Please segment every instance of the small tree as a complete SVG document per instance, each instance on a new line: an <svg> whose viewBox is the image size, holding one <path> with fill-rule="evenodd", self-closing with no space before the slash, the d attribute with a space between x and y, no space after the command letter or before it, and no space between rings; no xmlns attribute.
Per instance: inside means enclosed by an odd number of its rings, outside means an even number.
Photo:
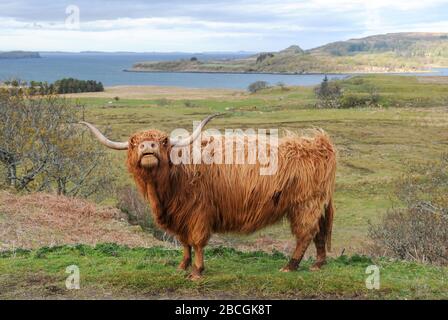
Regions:
<svg viewBox="0 0 448 320"><path fill-rule="evenodd" d="M330 81L326 75L321 84L315 88L315 94L319 102L315 105L319 108L340 108L340 99L342 95L342 89L337 81Z"/></svg>
<svg viewBox="0 0 448 320"><path fill-rule="evenodd" d="M19 191L53 191L59 194L89 196L110 188L114 175L108 174L106 168L110 168L110 160L108 154L101 148L76 124L82 116L82 106L73 104L68 100L49 94L37 96L28 96L28 90L13 88L2 88L0 92L0 165L4 168L0 171L5 174L4 185Z"/></svg>
<svg viewBox="0 0 448 320"><path fill-rule="evenodd" d="M256 81L248 86L248 91L251 93L255 93L263 89L265 89L269 87L269 83L265 81Z"/></svg>

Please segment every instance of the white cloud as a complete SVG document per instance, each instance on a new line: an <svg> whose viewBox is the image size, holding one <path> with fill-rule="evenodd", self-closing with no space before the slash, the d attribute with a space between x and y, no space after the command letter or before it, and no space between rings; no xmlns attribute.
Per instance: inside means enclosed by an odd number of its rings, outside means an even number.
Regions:
<svg viewBox="0 0 448 320"><path fill-rule="evenodd" d="M90 16L83 21L89 9L81 6L80 30L68 30L63 22L63 14L56 19L31 20L0 16L0 50L22 49L27 50L66 50L70 51L93 50L167 51L246 50L256 51L263 50L276 50L291 44L295 43L307 48L325 43L330 40L340 40L353 35L361 36L388 32L411 31L448 31L448 11L441 15L440 9L448 0L373 0L310 0L306 1L290 0L279 1L255 0L237 2L193 3L189 6L184 3L170 14L161 13L148 17L121 17L118 12L114 18L97 18ZM434 17L428 23L432 13Z"/></svg>

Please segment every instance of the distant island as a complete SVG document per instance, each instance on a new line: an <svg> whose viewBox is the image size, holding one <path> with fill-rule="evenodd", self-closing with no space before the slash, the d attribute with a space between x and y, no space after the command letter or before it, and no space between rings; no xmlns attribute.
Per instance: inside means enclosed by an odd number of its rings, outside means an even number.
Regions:
<svg viewBox="0 0 448 320"><path fill-rule="evenodd" d="M267 73L290 74L325 73L376 73L399 72L423 72L438 67L448 67L448 33L393 33L330 43L323 46L303 51L299 46L295 45L278 52L269 52L259 53L246 58L234 59L212 60L203 61L194 56L189 59L170 61L158 61L138 62L129 69L123 70L130 72L189 72L212 73Z"/></svg>
<svg viewBox="0 0 448 320"><path fill-rule="evenodd" d="M38 52L18 51L10 51L8 52L0 52L0 59L16 59L35 58L41 58L40 54Z"/></svg>

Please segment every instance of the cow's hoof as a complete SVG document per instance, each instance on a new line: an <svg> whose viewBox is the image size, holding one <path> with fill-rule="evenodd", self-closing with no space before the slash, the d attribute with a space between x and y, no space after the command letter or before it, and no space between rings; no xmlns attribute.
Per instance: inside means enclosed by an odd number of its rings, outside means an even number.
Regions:
<svg viewBox="0 0 448 320"><path fill-rule="evenodd" d="M282 268L278 271L282 272L286 272L284 273L288 272L295 271L291 269L287 266Z"/></svg>
<svg viewBox="0 0 448 320"><path fill-rule="evenodd" d="M192 281L197 281L202 279L202 275L194 272L193 272L189 274L187 278Z"/></svg>
<svg viewBox="0 0 448 320"><path fill-rule="evenodd" d="M318 261L316 262L311 266L309 270L312 271L319 271L324 264L325 266L326 262L324 261Z"/></svg>

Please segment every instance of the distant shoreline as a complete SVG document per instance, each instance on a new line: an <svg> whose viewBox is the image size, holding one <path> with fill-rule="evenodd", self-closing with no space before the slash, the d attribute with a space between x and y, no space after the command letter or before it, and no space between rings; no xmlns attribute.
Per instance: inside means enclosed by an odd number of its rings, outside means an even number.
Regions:
<svg viewBox="0 0 448 320"><path fill-rule="evenodd" d="M140 73L182 73L215 74L262 74L267 75L265 74L274 75L326 75L324 74L331 75L336 75L349 74L347 73L310 73L288 72L268 72L236 71L181 71L171 71L173 70L165 71L149 70L129 69L124 69L123 72Z"/></svg>
<svg viewBox="0 0 448 320"><path fill-rule="evenodd" d="M3 60L23 59L40 59L41 55L37 52L19 51L9 51L1 52L0 50L0 59Z"/></svg>
<svg viewBox="0 0 448 320"><path fill-rule="evenodd" d="M395 71L386 71L370 72L366 71L352 72L331 72L327 73L319 72L305 72L301 73L297 72L279 72L243 71L180 71L176 71L168 70L166 71L130 69L123 69L123 72L136 73L180 73L203 74L244 74L277 75L289 75L293 76L302 75L346 75L350 76L354 75L375 74L402 74L423 73L427 73L434 72L434 70L420 70L403 72Z"/></svg>

